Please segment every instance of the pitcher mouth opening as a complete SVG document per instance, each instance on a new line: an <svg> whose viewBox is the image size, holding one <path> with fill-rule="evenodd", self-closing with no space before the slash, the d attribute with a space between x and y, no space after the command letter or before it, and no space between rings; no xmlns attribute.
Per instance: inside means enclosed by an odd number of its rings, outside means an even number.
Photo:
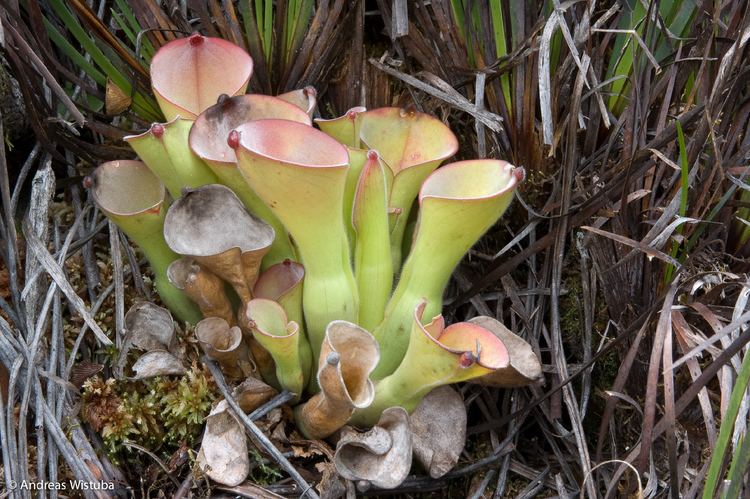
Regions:
<svg viewBox="0 0 750 499"><path fill-rule="evenodd" d="M154 56L151 63L152 88L157 95L172 106L183 111L183 115L194 119L201 112L215 103L216 93L209 90L201 91L198 80L207 80L223 70L222 77L214 87L222 87L218 93L236 94L246 87L253 73L253 61L249 54L237 45L222 39L202 36L197 33L186 38L175 40L161 47ZM184 64L176 64L174 59L185 59L190 58L193 71L189 76L184 73ZM226 67L232 67L233 71L226 72ZM210 102L206 101L211 94Z"/></svg>
<svg viewBox="0 0 750 499"><path fill-rule="evenodd" d="M463 200L470 201L489 199L500 196L514 189L524 177L513 174L517 170L522 170L503 160L466 160L446 165L432 173L425 181L420 191L419 197L420 203L425 199L431 198ZM470 175L464 170L472 167L480 171L471 171ZM479 181L479 177L488 181Z"/></svg>
<svg viewBox="0 0 750 499"><path fill-rule="evenodd" d="M308 114L296 106L276 97L257 94L245 94L232 97L222 94L215 105L211 106L198 116L190 132L189 139L189 145L192 151L206 162L233 164L237 161L234 149L239 146L239 134L236 134L236 139L231 139L230 134L242 124L263 119L281 119L298 122L311 127L312 122Z"/></svg>
<svg viewBox="0 0 750 499"><path fill-rule="evenodd" d="M265 119L246 123L235 129L239 134L239 144L240 148L278 162L300 167L329 168L338 168L347 166L350 161L345 147L326 134L310 126L286 120L272 119ZM297 137L296 144L291 144L288 137ZM284 141L280 137L287 137ZM299 148L300 143L305 145Z"/></svg>
<svg viewBox="0 0 750 499"><path fill-rule="evenodd" d="M166 192L165 187L143 162L132 160L117 160L101 164L90 178L92 195L96 204L109 213L120 216L132 216L159 210L164 200ZM127 190L122 186L128 186Z"/></svg>

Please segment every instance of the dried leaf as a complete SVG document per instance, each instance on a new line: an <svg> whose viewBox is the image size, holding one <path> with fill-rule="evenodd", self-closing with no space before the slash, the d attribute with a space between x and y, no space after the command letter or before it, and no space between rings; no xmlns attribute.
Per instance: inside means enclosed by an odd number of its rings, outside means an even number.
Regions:
<svg viewBox="0 0 750 499"><path fill-rule="evenodd" d="M308 445L304 447L299 445L292 445L291 447L294 457L301 458L311 458L309 457L324 455L324 453L318 448L313 445Z"/></svg>
<svg viewBox="0 0 750 499"><path fill-rule="evenodd" d="M196 461L199 467L214 481L231 487L239 485L245 480L250 470L250 464L246 437L242 426L231 413L226 401L222 399L206 418L206 425L200 449Z"/></svg>
<svg viewBox="0 0 750 499"><path fill-rule="evenodd" d="M120 114L129 108L132 102L132 98L110 79L108 78L106 83L105 96L105 111L107 115L112 116Z"/></svg>
<svg viewBox="0 0 750 499"><path fill-rule="evenodd" d="M347 491L346 483L336 471L335 466L329 462L316 463L316 469L323 474L317 486L321 499L339 499L345 495Z"/></svg>
<svg viewBox="0 0 750 499"><path fill-rule="evenodd" d="M70 378L70 382L77 388L81 388L85 381L96 374L102 371L104 366L103 364L94 363L84 360L73 366ZM0 365L0 386L2 383L4 369L2 365Z"/></svg>
<svg viewBox="0 0 750 499"><path fill-rule="evenodd" d="M442 386L431 391L421 402L410 417L413 443L413 453L416 458L429 473L432 478L439 478L452 469L456 464L464 447L466 438L467 418L466 409L461 395L455 390L449 386Z"/></svg>
<svg viewBox="0 0 750 499"><path fill-rule="evenodd" d="M152 350L139 358L132 367L136 374L131 380L138 380L167 375L183 375L187 371L180 361L173 355L165 350Z"/></svg>
<svg viewBox="0 0 750 499"><path fill-rule="evenodd" d="M270 437L273 442L277 444L285 444L289 442L289 438L286 434L286 426L283 420L275 426L271 433Z"/></svg>
<svg viewBox="0 0 750 499"><path fill-rule="evenodd" d="M181 466L187 462L190 455L190 449L186 442L182 442L180 446L172 455L169 460L167 464L170 472L174 472Z"/></svg>
<svg viewBox="0 0 750 499"><path fill-rule="evenodd" d="M171 348L174 337L174 322L169 311L150 302L141 302L133 305L125 315L125 326L130 336L130 341L136 348L147 351L158 350L167 350Z"/></svg>

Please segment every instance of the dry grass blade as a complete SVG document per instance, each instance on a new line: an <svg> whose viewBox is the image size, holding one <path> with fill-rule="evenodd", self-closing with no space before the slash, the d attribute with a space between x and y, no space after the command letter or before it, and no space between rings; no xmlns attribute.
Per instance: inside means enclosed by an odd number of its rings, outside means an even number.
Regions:
<svg viewBox="0 0 750 499"><path fill-rule="evenodd" d="M629 468L633 471L636 476L638 485L638 492L636 497L640 498L645 497L643 489L643 485L639 474L637 469L629 463L625 461L617 460L608 460L597 463L597 465L593 467L591 471L592 473L599 468L608 464L617 463L621 463ZM584 483L591 479L591 473L584 478Z"/></svg>
<svg viewBox="0 0 750 499"><path fill-rule="evenodd" d="M551 41L554 31L558 24L558 15L557 11L553 11L546 23L540 42L540 49L539 90L539 94L544 142L547 145L552 145L554 129L552 114L551 80L550 61Z"/></svg>
<svg viewBox="0 0 750 499"><path fill-rule="evenodd" d="M122 266L122 260L119 230L113 222L108 221L108 227L110 238L110 246L112 257L115 291L115 333L116 337L115 344L121 349L123 342L123 329L125 322L124 283L124 278Z"/></svg>
<svg viewBox="0 0 750 499"><path fill-rule="evenodd" d="M502 129L502 118L495 114L479 108L464 98L457 97L456 95L447 93L423 82L409 75L392 68L372 57L368 62L382 71L416 88L442 100L448 104L471 115L493 131L498 132Z"/></svg>
<svg viewBox="0 0 750 499"><path fill-rule="evenodd" d="M23 224L23 232L29 248L34 256L46 270L68 299L73 305L75 309L81 316L102 345L107 346L113 345L112 341L107 337L95 320L81 299L74 291L61 269L39 239L29 231L26 224Z"/></svg>
<svg viewBox="0 0 750 499"><path fill-rule="evenodd" d="M747 431L748 412L750 412L750 394L744 393L742 397L732 436L732 445L734 449L738 449L740 440L743 438ZM732 320L735 321L748 309L748 301L750 301L750 282L746 282L737 296L732 315ZM737 375L740 376L741 370L737 365L742 362L739 355L732 359ZM742 328L749 327L745 324L736 329L731 336L734 341L739 335ZM722 413L723 417L727 413Z"/></svg>
<svg viewBox="0 0 750 499"><path fill-rule="evenodd" d="M72 115L76 123L80 126L84 125L86 119L53 76L45 65L20 34L16 30L13 26L3 23L3 28L17 44L17 50L26 58L32 62L35 68L43 77L45 81L67 109Z"/></svg>
<svg viewBox="0 0 750 499"><path fill-rule="evenodd" d="M688 359L693 358L709 348L711 344L715 343L732 334L750 321L750 310L738 317L730 323L720 329L712 336L708 338L701 343L697 345L686 353L676 361L674 362L673 367L675 369L688 361ZM729 346L729 342L724 347L724 351Z"/></svg>
<svg viewBox="0 0 750 499"><path fill-rule="evenodd" d="M682 394L675 403L675 412L679 413L686 409L697 395L719 371L724 366L740 351L750 342L750 328L741 334L739 338L731 344L729 348L725 349L703 372ZM663 419L653 426L652 439L660 436L668 427L667 422ZM639 457L642 445L639 442L628 454L625 459L626 462L631 463ZM625 466L621 466L612 479L617 480L625 470Z"/></svg>
<svg viewBox="0 0 750 499"><path fill-rule="evenodd" d="M572 140L566 153L566 163L563 170L562 193L562 202L560 206L561 217L556 228L556 238L552 253L554 260L550 285L551 291L551 327L554 361L558 375L562 380L569 377L567 362L564 353L561 327L559 302L562 273L562 266L565 254L565 244L568 228L568 219L566 215L570 207L573 185L573 178L578 153ZM582 468L586 474L590 473L591 463L584 433L580 409L576 400L571 386L567 385L563 390L563 398L572 422L572 429ZM589 62L588 56L584 56L582 70L577 77L571 105L573 112L577 114L579 107L587 69ZM592 482L587 482L586 493L593 498L596 494ZM570 135L575 135L576 127L571 123L568 130Z"/></svg>
<svg viewBox="0 0 750 499"><path fill-rule="evenodd" d="M581 229L606 237L623 244L638 249L647 255L649 259L653 258L657 258L678 268L680 267L680 263L670 256L642 242L633 240L624 236L588 226L582 226Z"/></svg>
<svg viewBox="0 0 750 499"><path fill-rule="evenodd" d="M70 4L75 10L89 28L92 31L112 48L125 63L134 71L138 73L144 78L148 78L148 74L145 68L135 59L131 53L123 47L119 41L114 37L94 11L90 7L80 0L71 0Z"/></svg>
<svg viewBox="0 0 750 499"><path fill-rule="evenodd" d="M672 370L673 353L672 318L671 313L669 320L665 325L667 329L664 333L664 344L662 354L662 362L663 366L662 375L663 379L664 407L665 419L669 428L666 433L668 460L670 472L670 486L673 498L679 498L680 479L681 477L678 472L677 453L677 435L675 405L675 383L674 374ZM661 319L659 322L659 328L663 326ZM663 309L661 313L667 313ZM661 334L657 328L657 334Z"/></svg>
<svg viewBox="0 0 750 499"><path fill-rule="evenodd" d="M641 438L642 444L637 467L642 472L646 469L653 439L653 428L655 419L657 382L659 375L659 368L667 337L671 330L671 309L679 287L677 279L671 284L663 302L654 339L649 366L645 399L643 429ZM674 427L674 415L672 414L668 424ZM667 342L671 349L671 341Z"/></svg>
<svg viewBox="0 0 750 499"><path fill-rule="evenodd" d="M702 412L710 447L714 447L716 440L716 420L714 416L709 397L708 391L704 388L699 392L698 397ZM672 310L672 325L679 348L684 353L688 348L689 326L683 315L678 310ZM696 358L691 358L686 362L692 379L694 381L701 375L701 369ZM667 376L666 367L665 363L665 374ZM673 369L673 364L669 366Z"/></svg>
<svg viewBox="0 0 750 499"><path fill-rule="evenodd" d="M587 201L574 208L571 215L570 228L579 227L583 225L609 203L619 198L622 193L620 186L629 178L641 176L652 165L647 160L651 153L647 149L662 147L676 138L676 126L672 123L653 139L634 157L629 170L614 170L604 173L600 181L606 186ZM538 239L511 258L494 260L488 267L484 275L476 281L470 289L457 295L451 303L454 307L464 302L471 296L481 291L517 267L531 256L535 255L552 244L554 239L550 233ZM676 117L684 128L698 120L703 110L702 106L697 106Z"/></svg>
<svg viewBox="0 0 750 499"><path fill-rule="evenodd" d="M250 483L244 483L234 487L229 487L219 486L218 489L251 499L282 499L285 497L267 490L260 486Z"/></svg>

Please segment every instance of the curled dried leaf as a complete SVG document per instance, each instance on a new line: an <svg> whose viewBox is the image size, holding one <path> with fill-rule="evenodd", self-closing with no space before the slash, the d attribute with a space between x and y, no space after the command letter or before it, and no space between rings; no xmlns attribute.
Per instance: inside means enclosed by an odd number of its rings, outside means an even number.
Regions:
<svg viewBox="0 0 750 499"><path fill-rule="evenodd" d="M377 425L365 433L359 433L349 427L344 430L337 446L334 462L338 471L344 478L354 481L366 481L378 487L388 489L397 487L406 478L411 467L412 457L412 435L407 412L402 407L391 407L384 411Z"/></svg>
<svg viewBox="0 0 750 499"><path fill-rule="evenodd" d="M452 469L456 464L464 447L466 438L467 418L466 409L461 395L455 390L448 386L441 386L430 392L420 403L410 417L413 442L413 452L415 457L429 473L432 478L439 478Z"/></svg>

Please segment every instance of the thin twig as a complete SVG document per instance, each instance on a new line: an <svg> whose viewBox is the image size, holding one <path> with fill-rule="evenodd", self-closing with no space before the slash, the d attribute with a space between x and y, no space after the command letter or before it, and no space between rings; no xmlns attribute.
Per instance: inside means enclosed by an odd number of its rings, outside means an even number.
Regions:
<svg viewBox="0 0 750 499"><path fill-rule="evenodd" d="M296 397L296 395L286 390L285 390L280 393L249 414L248 418L253 421L260 419L277 407L283 405Z"/></svg>

